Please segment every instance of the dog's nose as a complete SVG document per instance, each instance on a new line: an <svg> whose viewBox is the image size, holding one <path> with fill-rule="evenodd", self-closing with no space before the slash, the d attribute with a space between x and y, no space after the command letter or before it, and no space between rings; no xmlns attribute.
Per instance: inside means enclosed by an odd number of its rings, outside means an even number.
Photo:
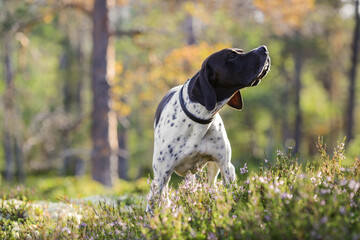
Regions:
<svg viewBox="0 0 360 240"><path fill-rule="evenodd" d="M268 53L268 50L266 46L264 45L263 45L259 47L258 50L260 52L264 53Z"/></svg>

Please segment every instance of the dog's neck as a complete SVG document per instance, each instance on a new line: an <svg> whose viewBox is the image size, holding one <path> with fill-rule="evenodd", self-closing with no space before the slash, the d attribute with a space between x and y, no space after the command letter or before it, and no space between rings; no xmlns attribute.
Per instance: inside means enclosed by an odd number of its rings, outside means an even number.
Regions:
<svg viewBox="0 0 360 240"><path fill-rule="evenodd" d="M184 103L185 106L190 113L196 117L202 119L210 119L214 117L228 101L228 99L222 101L217 103L214 109L210 111L206 109L206 107L199 103L191 100L189 96L189 84L190 80L188 80L183 86L183 91L182 91Z"/></svg>

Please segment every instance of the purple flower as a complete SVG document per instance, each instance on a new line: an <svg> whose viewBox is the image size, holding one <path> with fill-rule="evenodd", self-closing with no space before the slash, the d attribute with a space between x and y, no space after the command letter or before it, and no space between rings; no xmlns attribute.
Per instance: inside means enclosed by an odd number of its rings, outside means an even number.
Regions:
<svg viewBox="0 0 360 240"><path fill-rule="evenodd" d="M71 231L68 227L64 226L66 227L62 228L62 232L66 232L67 234L71 234Z"/></svg>
<svg viewBox="0 0 360 240"><path fill-rule="evenodd" d="M88 225L87 224L83 222L80 224L80 228L84 228Z"/></svg>
<svg viewBox="0 0 360 240"><path fill-rule="evenodd" d="M341 206L339 210L339 212L343 215L347 214L346 213L346 208L343 206Z"/></svg>
<svg viewBox="0 0 360 240"><path fill-rule="evenodd" d="M212 232L210 232L207 237L207 239L212 240L214 239L218 239L214 233Z"/></svg>
<svg viewBox="0 0 360 240"><path fill-rule="evenodd" d="M247 167L247 163L245 163L243 168L240 168L240 173L243 174L247 173L248 171Z"/></svg>

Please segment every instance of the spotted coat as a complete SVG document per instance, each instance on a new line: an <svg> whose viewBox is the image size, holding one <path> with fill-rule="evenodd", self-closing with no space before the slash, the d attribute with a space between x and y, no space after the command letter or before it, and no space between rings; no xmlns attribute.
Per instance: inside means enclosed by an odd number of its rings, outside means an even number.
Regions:
<svg viewBox="0 0 360 240"><path fill-rule="evenodd" d="M159 105L155 114L154 131L154 141L153 164L154 177L148 197L151 206L155 196L159 196L167 186L173 171L182 177L189 172L193 173L206 165L209 185L213 186L220 171L225 184L229 184L236 179L235 170L231 162L231 148L222 119L219 114L222 107L227 104L239 110L243 107L242 98L239 90L243 88L257 85L270 69L270 60L266 47L262 46L248 53L244 53L238 49L225 49L210 56L204 62L200 71L183 85L172 88L162 100ZM206 124L197 122L193 119L212 119ZM180 99L184 101L180 105ZM148 210L151 208L148 203Z"/></svg>

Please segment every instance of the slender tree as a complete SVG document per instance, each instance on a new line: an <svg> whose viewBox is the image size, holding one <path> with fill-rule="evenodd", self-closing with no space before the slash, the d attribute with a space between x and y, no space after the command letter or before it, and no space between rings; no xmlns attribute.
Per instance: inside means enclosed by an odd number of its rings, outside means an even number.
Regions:
<svg viewBox="0 0 360 240"><path fill-rule="evenodd" d="M67 126L63 126L60 132L61 136L61 140L60 148L64 151L71 151L74 140L72 136L82 122L83 116L83 106L82 95L85 77L85 64L86 62L84 58L84 32L80 26L84 17L77 12L64 11L59 13L62 19L72 17L73 21L69 23L66 21L62 21L62 27L65 34L61 42L63 47L62 54L59 60L59 67L61 80L63 84L63 105L64 115L68 118L78 118L74 121L68 121ZM63 167L62 172L66 175L81 175L84 171L83 167L84 165L80 155L73 153L75 154L63 154Z"/></svg>
<svg viewBox="0 0 360 240"><path fill-rule="evenodd" d="M4 109L3 136L3 145L5 156L5 180L9 181L13 180L16 173L17 178L21 181L25 179L24 164L24 160L22 150L22 145L20 142L21 136L20 138L21 133L19 131L20 127L19 124L20 120L18 119L15 101L14 69L13 64L12 58L13 50L13 45L10 38L14 36L10 30L5 33L3 57L4 69L5 88L5 92L3 97Z"/></svg>
<svg viewBox="0 0 360 240"><path fill-rule="evenodd" d="M129 157L128 150L128 143L127 145L128 139L128 132L126 128L120 124L119 123L117 132L118 136L119 151L118 158L118 174L119 178L126 180L128 179L128 172L127 174L128 168L128 162Z"/></svg>
<svg viewBox="0 0 360 240"><path fill-rule="evenodd" d="M297 153L299 150L301 142L302 133L301 128L302 130L302 112L300 104L302 83L301 80L302 69L303 61L302 50L301 46L295 46L294 53L293 51L294 67L294 85L295 97L294 101L295 113L295 119L294 134L295 144L294 153ZM301 33L297 32L296 31L295 38L295 39L299 39ZM300 45L300 42L296 41L295 42L299 43L295 45Z"/></svg>
<svg viewBox="0 0 360 240"><path fill-rule="evenodd" d="M109 113L110 109L108 104L109 100L109 84L107 80L107 55L109 35L108 26L108 9L106 0L95 0L94 2L92 22L93 20L93 41L92 64L91 72L93 99L92 122L91 135L92 133L93 149L91 158L92 168L92 175L93 179L105 185L110 186L112 185L111 169L111 163L110 159L111 155L111 149L109 141Z"/></svg>
<svg viewBox="0 0 360 240"><path fill-rule="evenodd" d="M109 106L110 96L109 90L114 79L115 71L115 56L114 37L128 36L132 37L141 33L141 31L137 30L121 31L123 30L111 31L109 25L109 5L107 0L94 0L93 8L89 11L86 1L70 2L64 6L81 10L87 15L92 17L92 21L93 29L92 33L93 41L93 47L91 69L91 85L93 97L92 123L91 132L93 146L91 157L92 178L109 187L113 184L113 178L117 173L116 168L122 168L127 169L127 167L117 163L115 154L118 153L117 124L116 116ZM114 5L114 0L111 5Z"/></svg>
<svg viewBox="0 0 360 240"><path fill-rule="evenodd" d="M355 0L355 27L353 33L353 39L352 46L351 67L349 73L349 78L348 97L346 113L346 119L345 123L347 142L350 142L354 137L354 120L355 98L355 87L357 72L358 54L359 50L360 30L360 25L359 4L359 0Z"/></svg>
<svg viewBox="0 0 360 240"><path fill-rule="evenodd" d="M4 118L3 133L4 135L3 144L5 156L5 180L10 181L13 179L14 173L14 168L15 160L14 162L15 157L13 149L13 137L12 130L13 130L11 117L13 117L14 97L13 80L13 73L10 54L11 48L10 44L9 33L7 33L4 43L4 58L3 56L4 64L4 78L6 83L6 87L4 97Z"/></svg>

